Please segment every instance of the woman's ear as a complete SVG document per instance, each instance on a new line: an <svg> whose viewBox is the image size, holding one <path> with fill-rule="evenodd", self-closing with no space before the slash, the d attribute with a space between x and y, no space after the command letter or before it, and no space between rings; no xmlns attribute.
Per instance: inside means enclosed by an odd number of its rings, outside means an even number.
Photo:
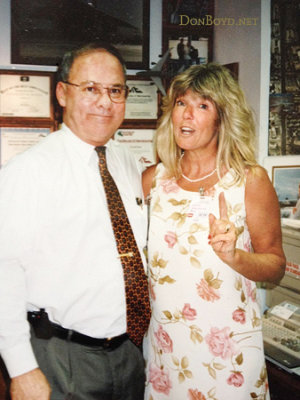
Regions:
<svg viewBox="0 0 300 400"><path fill-rule="evenodd" d="M59 81L57 84L56 89L56 96L59 103L61 107L65 107L66 105L66 86L63 82Z"/></svg>

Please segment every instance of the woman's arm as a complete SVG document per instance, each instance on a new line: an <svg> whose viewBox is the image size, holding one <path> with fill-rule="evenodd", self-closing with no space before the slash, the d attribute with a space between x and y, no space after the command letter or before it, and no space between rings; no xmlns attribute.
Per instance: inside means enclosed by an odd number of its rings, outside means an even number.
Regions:
<svg viewBox="0 0 300 400"><path fill-rule="evenodd" d="M274 189L265 170L261 167L256 167L254 171L249 171L247 178L245 195L246 219L250 235L254 253L249 253L240 249L235 249L236 235L234 227L230 224L231 227L227 233L225 231L229 221L226 217L227 211L224 206L220 200L220 220L216 220L214 216L210 216L211 236L211 243L217 255L232 268L249 279L256 281L264 281L277 282L283 277L285 269L286 262L282 246L279 203Z"/></svg>
<svg viewBox="0 0 300 400"><path fill-rule="evenodd" d="M152 165L143 172L142 177L142 183L144 196L145 200L150 193L151 188L153 179L155 173L156 167L156 165Z"/></svg>

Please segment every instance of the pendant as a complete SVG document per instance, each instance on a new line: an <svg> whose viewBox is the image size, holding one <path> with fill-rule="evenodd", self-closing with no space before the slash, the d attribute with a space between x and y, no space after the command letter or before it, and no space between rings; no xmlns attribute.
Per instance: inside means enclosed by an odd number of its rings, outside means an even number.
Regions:
<svg viewBox="0 0 300 400"><path fill-rule="evenodd" d="M201 187L200 186L199 191L201 197L204 196L204 192L205 192L203 187Z"/></svg>

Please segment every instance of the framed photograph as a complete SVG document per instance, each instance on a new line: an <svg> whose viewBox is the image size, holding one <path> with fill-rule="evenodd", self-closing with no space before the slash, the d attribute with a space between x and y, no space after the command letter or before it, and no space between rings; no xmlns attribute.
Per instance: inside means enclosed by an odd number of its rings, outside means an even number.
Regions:
<svg viewBox="0 0 300 400"><path fill-rule="evenodd" d="M153 145L153 139L155 130L151 129L118 129L114 136L115 140L121 143L125 146L132 152L135 157L137 161L141 163L143 168L146 168L156 163L156 158Z"/></svg>
<svg viewBox="0 0 300 400"><path fill-rule="evenodd" d="M281 218L288 218L295 219L295 208L300 197L300 162L299 157L288 156L286 157L268 157L264 164L269 174L278 197L281 213Z"/></svg>
<svg viewBox="0 0 300 400"><path fill-rule="evenodd" d="M163 4L164 12L164 20L166 24L180 25L185 21L192 18L201 19L206 18L206 15L213 16L214 8L214 0L164 0Z"/></svg>
<svg viewBox="0 0 300 400"><path fill-rule="evenodd" d="M188 68L189 66L199 64L205 64L212 60L212 36L208 34L192 33L182 30L176 33L172 32L165 36L164 41L165 41L164 46L166 50L170 50L170 58L168 61L166 74L169 79Z"/></svg>
<svg viewBox="0 0 300 400"><path fill-rule="evenodd" d="M209 50L209 39L210 38L196 35L179 36L177 35L170 35L168 38L168 48L170 51L170 60L178 60L182 62L182 63L186 62L190 65L195 64L205 64L208 62Z"/></svg>
<svg viewBox="0 0 300 400"><path fill-rule="evenodd" d="M7 70L0 70L0 118L27 118L50 119L54 118L53 104L54 94L54 77L53 73L44 72Z"/></svg>
<svg viewBox="0 0 300 400"><path fill-rule="evenodd" d="M127 84L129 87L129 94L126 103L125 119L122 125L122 127L139 124L139 127L145 126L155 128L157 121L159 109L160 95L154 82L150 79L145 79L134 76L127 76Z"/></svg>
<svg viewBox="0 0 300 400"><path fill-rule="evenodd" d="M11 64L58 65L64 53L84 43L101 40L111 43L119 49L125 60L127 68L138 69L148 68L149 62L149 26L150 0L142 0L138 1L132 0L123 1L117 0L58 0L11 0Z"/></svg>
<svg viewBox="0 0 300 400"><path fill-rule="evenodd" d="M30 147L34 145L44 138L53 131L53 127L0 127L0 168L5 164L12 158L16 155L26 150Z"/></svg>

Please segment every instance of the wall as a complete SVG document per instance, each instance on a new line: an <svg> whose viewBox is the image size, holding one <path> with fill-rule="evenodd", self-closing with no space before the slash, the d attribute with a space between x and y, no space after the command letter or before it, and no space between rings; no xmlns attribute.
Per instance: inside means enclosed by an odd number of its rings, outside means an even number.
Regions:
<svg viewBox="0 0 300 400"><path fill-rule="evenodd" d="M214 61L222 63L239 62L239 78L241 85L245 92L248 100L256 115L259 139L258 146L258 157L260 164L267 155L268 131L268 107L269 87L270 23L270 0L219 0L215 0L215 18L234 18L236 22L241 18L256 18L256 25L245 26L219 25L214 26L215 33L214 46ZM150 12L150 63L157 62L161 53L162 12L162 0L150 0L151 7ZM0 35L1 39L0 52L0 68L10 68L10 0L1 0L0 11ZM54 67L42 67L43 70L54 70ZM31 66L30 69L41 69L41 66ZM26 64L23 69L29 69ZM128 71L130 75L133 71Z"/></svg>
<svg viewBox="0 0 300 400"><path fill-rule="evenodd" d="M216 20L214 27L214 61L218 62L222 64L234 62L239 62L239 81L254 112L256 117L257 129L259 139L257 156L261 164L267 154L268 132L268 112L269 78L270 38L270 0L238 0L215 0L215 18L223 18L223 24L219 24L220 20ZM248 25L242 25L244 21Z"/></svg>

